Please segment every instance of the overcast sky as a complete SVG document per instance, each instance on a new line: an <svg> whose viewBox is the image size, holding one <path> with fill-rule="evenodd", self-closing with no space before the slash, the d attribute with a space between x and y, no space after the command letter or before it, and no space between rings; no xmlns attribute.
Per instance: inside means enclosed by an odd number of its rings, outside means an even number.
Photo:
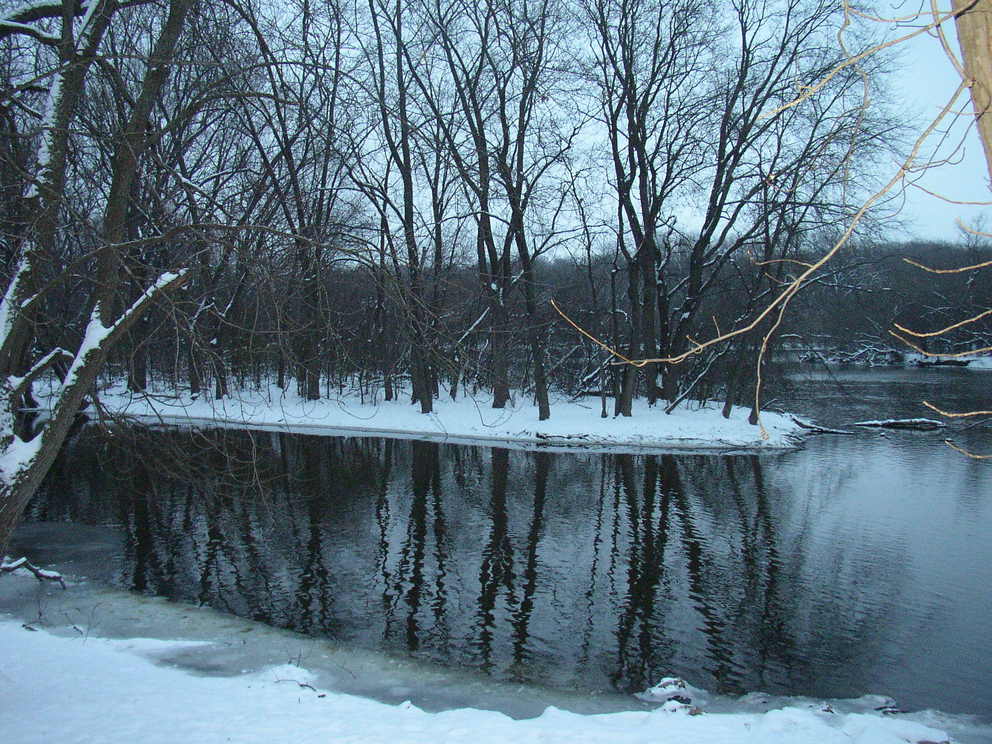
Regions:
<svg viewBox="0 0 992 744"><path fill-rule="evenodd" d="M939 41L924 35L906 43L901 58L901 69L896 78L895 99L900 111L905 106L907 118L917 123L919 132L937 114L960 82L960 77L941 49ZM964 143L957 157L958 162L931 169L919 181L920 185L953 200L964 201L992 201L982 147L973 126L967 133L967 124L973 124L973 117L961 117L947 141L958 144L964 135ZM907 223L905 236L959 240L962 235L954 222L958 218L970 225L982 215L986 215L986 231L992 230L992 207L979 207L950 204L910 186L905 193L905 205L900 215ZM964 96L960 100L971 113L971 99ZM890 172L882 174L887 180L898 166L893 161ZM893 36L905 34L908 29L892 29ZM951 35L952 49L958 51L956 38ZM950 154L951 148L946 148L944 157ZM907 11L902 3L902 14Z"/></svg>

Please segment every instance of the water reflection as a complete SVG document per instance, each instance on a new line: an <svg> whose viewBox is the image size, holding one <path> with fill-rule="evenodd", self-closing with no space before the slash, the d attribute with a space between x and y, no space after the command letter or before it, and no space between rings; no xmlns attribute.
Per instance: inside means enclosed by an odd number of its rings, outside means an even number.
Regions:
<svg viewBox="0 0 992 744"><path fill-rule="evenodd" d="M907 604L911 544L899 530L883 530L868 512L851 521L850 490L864 492L865 466L851 450L829 457L830 443L817 459L803 453L772 461L753 456L591 455L537 453L410 442L219 431L199 434L137 430L110 437L92 430L77 440L54 469L31 513L34 518L121 525L126 533L118 578L126 588L202 603L269 623L370 647L399 650L513 679L584 689L640 690L666 674L682 674L697 684L729 693L755 689L833 697L881 691L895 678L906 703L960 709L955 700L989 693L956 689L953 667L919 661L921 624L950 628L946 605L929 593ZM974 629L968 653L983 663L977 681L989 688L989 651ZM950 697L941 704L923 696L942 686ZM962 465L967 482L988 476ZM921 677L914 688L907 666Z"/></svg>

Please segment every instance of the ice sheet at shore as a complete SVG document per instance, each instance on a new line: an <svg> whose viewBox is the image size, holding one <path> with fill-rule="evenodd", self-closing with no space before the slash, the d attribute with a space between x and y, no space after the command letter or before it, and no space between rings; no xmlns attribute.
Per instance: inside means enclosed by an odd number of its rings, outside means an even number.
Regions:
<svg viewBox="0 0 992 744"><path fill-rule="evenodd" d="M889 744L951 741L946 732L902 716L870 712L843 713L825 705L796 705L760 712L690 714L684 705L666 703L655 710L581 715L549 707L537 718L515 720L499 712L470 708L428 713L408 702L393 706L360 697L322 690L306 667L287 664L235 675L196 675L169 665L166 658L184 649L196 650L190 642L147 639L108 640L91 636L60 637L41 630L30 632L14 621L1 619L0 636L6 692L0 709L5 743L26 744L58 741L143 742L236 742L353 743L402 741L411 744L446 742L610 742L616 744L668 741L701 744L830 743Z"/></svg>
<svg viewBox="0 0 992 744"><path fill-rule="evenodd" d="M539 422L536 407L519 398L502 410L492 409L488 398L459 396L454 402L445 394L434 401L435 412L424 416L405 394L395 401L362 402L357 395L344 394L312 402L274 387L260 391L240 391L220 401L204 395L192 400L188 395L162 394L136 395L129 392L120 384L101 391L100 403L113 413L123 414L144 422L173 424L187 422L316 433L362 434L475 443L505 443L509 446L683 451L743 449L756 450L779 450L794 447L802 431L791 416L763 411L760 427L748 424L748 409L736 407L729 418L723 418L718 402L703 408L683 405L666 415L661 404L650 408L644 400L634 401L633 417L602 417L599 398L554 401L550 420Z"/></svg>

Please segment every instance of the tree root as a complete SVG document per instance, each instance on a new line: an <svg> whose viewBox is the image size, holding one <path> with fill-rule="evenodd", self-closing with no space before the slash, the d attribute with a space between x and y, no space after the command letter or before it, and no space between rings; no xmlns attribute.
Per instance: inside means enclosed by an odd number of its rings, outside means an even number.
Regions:
<svg viewBox="0 0 992 744"><path fill-rule="evenodd" d="M10 573L22 568L30 572L41 582L49 581L54 582L58 582L64 590L67 588L61 574L57 572L39 568L31 563L25 558L21 558L11 562L6 556L3 560L0 564L0 574L5 573Z"/></svg>

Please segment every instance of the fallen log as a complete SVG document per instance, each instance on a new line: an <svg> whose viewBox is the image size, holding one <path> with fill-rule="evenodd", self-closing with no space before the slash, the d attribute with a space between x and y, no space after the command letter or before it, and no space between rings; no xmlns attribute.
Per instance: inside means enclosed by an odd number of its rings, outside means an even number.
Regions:
<svg viewBox="0 0 992 744"><path fill-rule="evenodd" d="M852 423L852 426L894 429L928 431L944 428L945 424L936 420L924 418L911 418L907 419L870 420Z"/></svg>
<svg viewBox="0 0 992 744"><path fill-rule="evenodd" d="M64 580L60 573L53 571L42 569L32 564L23 557L12 561L5 556L0 563L0 574L5 573L12 573L20 568L28 571L34 575L40 582L50 581L59 583L63 589L67 589Z"/></svg>
<svg viewBox="0 0 992 744"><path fill-rule="evenodd" d="M536 432L534 436L540 441L553 442L571 442L575 441L586 442L590 441L589 435L585 434L551 434Z"/></svg>
<svg viewBox="0 0 992 744"><path fill-rule="evenodd" d="M962 367L968 366L971 360L947 359L938 359L934 360L918 360L914 363L919 367L937 367L941 366Z"/></svg>
<svg viewBox="0 0 992 744"><path fill-rule="evenodd" d="M793 422L802 429L810 434L829 434L852 435L855 433L847 430L824 427L802 419L800 418L792 417Z"/></svg>

